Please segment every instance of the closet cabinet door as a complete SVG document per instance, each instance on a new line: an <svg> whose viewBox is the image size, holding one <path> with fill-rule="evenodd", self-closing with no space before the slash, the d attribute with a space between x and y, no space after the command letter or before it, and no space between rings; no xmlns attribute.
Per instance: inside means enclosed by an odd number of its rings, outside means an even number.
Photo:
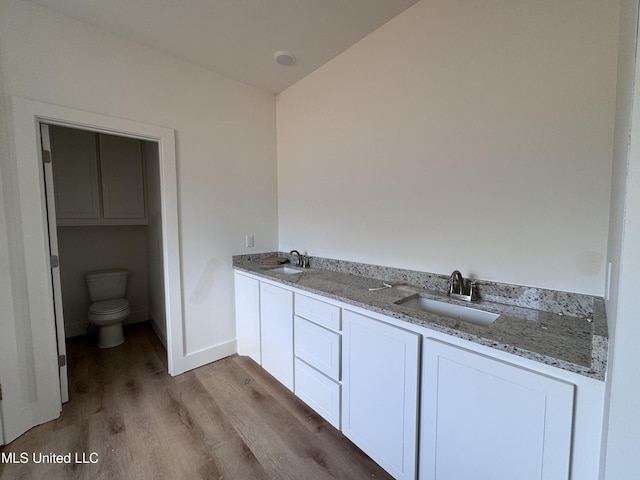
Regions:
<svg viewBox="0 0 640 480"><path fill-rule="evenodd" d="M53 154L52 159L53 164L56 217L59 224L72 223L76 220L96 220L100 218L100 188L98 166L96 138L95 133L51 125L49 129Z"/></svg>
<svg viewBox="0 0 640 480"><path fill-rule="evenodd" d="M144 177L142 154L142 146L139 140L118 136L99 134L99 146L103 201L103 214L105 219L142 219L146 217L145 210Z"/></svg>

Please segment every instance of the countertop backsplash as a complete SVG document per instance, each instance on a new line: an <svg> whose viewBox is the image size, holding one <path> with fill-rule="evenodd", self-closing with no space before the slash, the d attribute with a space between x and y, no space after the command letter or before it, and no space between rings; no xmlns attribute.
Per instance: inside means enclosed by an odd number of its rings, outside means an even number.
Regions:
<svg viewBox="0 0 640 480"><path fill-rule="evenodd" d="M538 288L487 281L480 279L473 279L476 283L479 297L484 300L503 304L535 309L563 315L567 315L575 317L588 317L594 315L596 304L601 298L593 296ZM316 268L381 280L385 282L402 282L435 291L448 292L449 275L402 269L320 257L308 257L310 261L310 268ZM291 263L295 265L295 256L280 251L260 254L238 255L233 257L234 262L259 262L263 257L278 256L289 259Z"/></svg>

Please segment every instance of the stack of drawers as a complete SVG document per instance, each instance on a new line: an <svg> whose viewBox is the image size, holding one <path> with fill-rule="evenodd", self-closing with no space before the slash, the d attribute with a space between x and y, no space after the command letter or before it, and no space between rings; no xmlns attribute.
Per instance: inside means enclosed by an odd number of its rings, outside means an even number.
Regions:
<svg viewBox="0 0 640 480"><path fill-rule="evenodd" d="M341 379L340 374L341 339L341 308L307 296L296 293L294 303L294 323L295 385L294 390L295 394L335 427L340 428Z"/></svg>

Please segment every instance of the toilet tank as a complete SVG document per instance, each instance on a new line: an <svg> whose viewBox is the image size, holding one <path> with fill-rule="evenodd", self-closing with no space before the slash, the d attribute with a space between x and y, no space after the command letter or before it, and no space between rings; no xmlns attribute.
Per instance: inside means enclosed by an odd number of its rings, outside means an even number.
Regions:
<svg viewBox="0 0 640 480"><path fill-rule="evenodd" d="M105 270L85 273L85 277L91 302L115 299L124 298L126 294L128 275L128 271L124 270Z"/></svg>

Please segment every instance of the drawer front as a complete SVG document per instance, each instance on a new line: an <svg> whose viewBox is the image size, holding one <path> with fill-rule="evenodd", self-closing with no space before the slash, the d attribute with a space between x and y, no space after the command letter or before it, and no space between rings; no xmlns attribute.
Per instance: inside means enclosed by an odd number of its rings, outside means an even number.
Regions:
<svg viewBox="0 0 640 480"><path fill-rule="evenodd" d="M332 331L328 330L300 317L295 316L294 321L294 348L295 356L303 360L332 379L338 381L340 380L340 346L341 342L340 335Z"/></svg>
<svg viewBox="0 0 640 480"><path fill-rule="evenodd" d="M339 331L341 326L340 317L340 308L334 305L311 298L300 294L295 294L295 314L333 330Z"/></svg>
<svg viewBox="0 0 640 480"><path fill-rule="evenodd" d="M303 401L337 429L340 429L340 407L341 389L340 384L328 378L296 357L295 362L295 394Z"/></svg>

